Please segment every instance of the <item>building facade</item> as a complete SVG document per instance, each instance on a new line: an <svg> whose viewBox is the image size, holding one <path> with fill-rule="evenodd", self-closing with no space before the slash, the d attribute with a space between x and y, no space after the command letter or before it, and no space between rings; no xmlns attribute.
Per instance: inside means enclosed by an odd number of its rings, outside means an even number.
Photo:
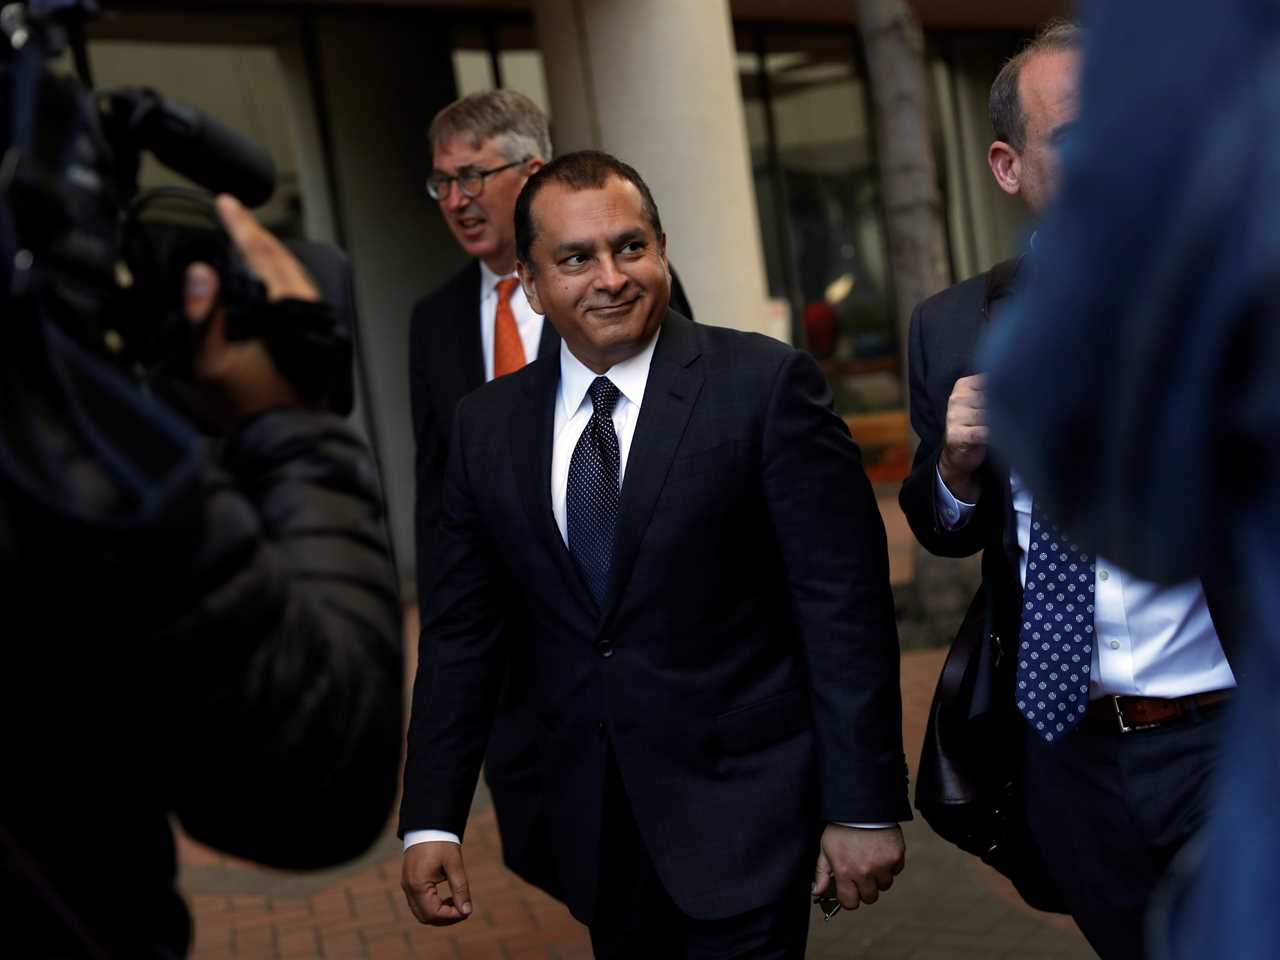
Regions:
<svg viewBox="0 0 1280 960"><path fill-rule="evenodd" d="M143 84L212 112L271 150L280 175L275 197L258 213L281 234L338 243L354 258L359 316L359 421L378 448L389 501L392 535L406 590L412 590L413 450L406 361L410 305L457 270L464 260L423 186L431 165L424 130L436 110L461 94L502 85L519 89L547 109L557 152L595 146L632 162L651 183L669 235L670 248L700 320L764 332L810 348L825 366L842 413L863 419L871 459L906 449L905 401L867 79L851 0L421 0L246 2L198 4L118 3L91 29L90 53L98 86ZM999 66L1028 32L1066 6L1053 0L914 0L925 31L931 126L954 278L973 275L1015 250L1023 226L1019 206L995 190L983 159L990 134L986 118L986 92ZM176 179L153 163L142 175L148 185Z"/></svg>

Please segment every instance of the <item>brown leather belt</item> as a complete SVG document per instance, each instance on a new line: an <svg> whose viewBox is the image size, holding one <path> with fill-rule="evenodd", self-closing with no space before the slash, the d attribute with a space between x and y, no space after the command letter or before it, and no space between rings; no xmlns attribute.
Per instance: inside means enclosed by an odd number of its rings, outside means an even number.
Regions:
<svg viewBox="0 0 1280 960"><path fill-rule="evenodd" d="M1205 709L1223 706L1233 697L1234 689L1223 689L1171 699L1136 696L1107 696L1091 701L1081 722L1080 729L1092 733L1124 733L1157 728L1191 719L1200 719Z"/></svg>

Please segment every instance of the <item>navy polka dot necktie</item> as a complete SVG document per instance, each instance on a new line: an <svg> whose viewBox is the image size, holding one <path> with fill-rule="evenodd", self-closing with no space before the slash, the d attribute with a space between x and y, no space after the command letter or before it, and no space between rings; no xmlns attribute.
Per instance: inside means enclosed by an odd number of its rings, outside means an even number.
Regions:
<svg viewBox="0 0 1280 960"><path fill-rule="evenodd" d="M1015 697L1018 709L1043 740L1051 743L1068 733L1083 716L1088 706L1089 677L1094 639L1095 583L1094 560L1060 532L1040 509L1039 501L1034 501L1028 559L1023 597Z"/></svg>
<svg viewBox="0 0 1280 960"><path fill-rule="evenodd" d="M593 406L593 412L574 449L569 468L566 502L568 549L598 606L603 606L607 585L620 497L620 447L611 416L621 394L617 387L605 376L594 379L589 391Z"/></svg>

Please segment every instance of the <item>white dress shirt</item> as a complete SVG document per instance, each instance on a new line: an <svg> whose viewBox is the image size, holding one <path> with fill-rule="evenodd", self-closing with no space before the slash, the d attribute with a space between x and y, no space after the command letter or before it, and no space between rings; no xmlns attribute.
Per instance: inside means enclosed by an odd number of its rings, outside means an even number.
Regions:
<svg viewBox="0 0 1280 960"><path fill-rule="evenodd" d="M589 395L589 388L598 375L577 359L562 341L560 348L560 379L558 400L554 413L551 488L553 516L567 546L567 483L572 454L593 413L593 405ZM610 368L604 375L617 387L621 394L611 414L618 440L620 457L619 476L620 484L624 480L636 424L643 399L657 338L657 333L640 353Z"/></svg>
<svg viewBox="0 0 1280 960"><path fill-rule="evenodd" d="M498 300L497 284L501 279L516 278L515 272L499 276L480 261L481 291L479 317L485 381L490 382L494 376L495 319ZM532 362L537 356L544 320L530 305L521 286L517 285L509 300L524 351L526 363Z"/></svg>
<svg viewBox="0 0 1280 960"><path fill-rule="evenodd" d="M1164 698L1174 698L1235 686L1235 679L1216 633L1199 579L1168 587L1145 581L1101 557L1095 557L1095 630L1098 642L1093 644L1090 690L1091 699L1107 695L1134 695ZM1020 557L1019 579L1025 586L1033 497L1017 474L1010 475ZM938 472L936 476L936 503L943 526L954 530L967 523L977 505L955 499Z"/></svg>

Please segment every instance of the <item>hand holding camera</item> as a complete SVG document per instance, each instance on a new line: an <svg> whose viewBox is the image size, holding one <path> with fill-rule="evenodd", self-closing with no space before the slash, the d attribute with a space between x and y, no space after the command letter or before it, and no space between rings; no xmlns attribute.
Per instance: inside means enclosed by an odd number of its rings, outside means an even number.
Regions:
<svg viewBox="0 0 1280 960"><path fill-rule="evenodd" d="M192 361L192 373L199 387L198 400L207 418L226 429L264 410L305 406L295 386L279 372L263 339L228 339L226 312L219 302L220 284L218 273L208 263L196 262L186 268L183 291L184 314L192 324L205 324ZM235 197L223 194L216 201L217 212L233 244L250 272L265 286L269 305L285 300L318 302L319 292L299 262L274 236L264 229Z"/></svg>

